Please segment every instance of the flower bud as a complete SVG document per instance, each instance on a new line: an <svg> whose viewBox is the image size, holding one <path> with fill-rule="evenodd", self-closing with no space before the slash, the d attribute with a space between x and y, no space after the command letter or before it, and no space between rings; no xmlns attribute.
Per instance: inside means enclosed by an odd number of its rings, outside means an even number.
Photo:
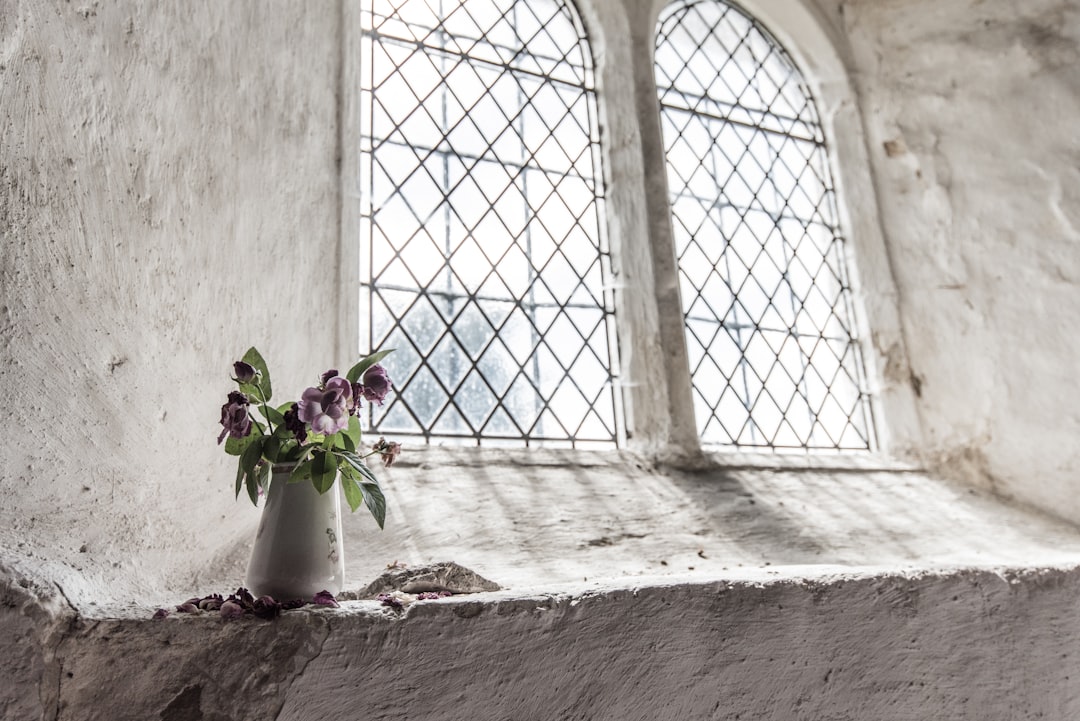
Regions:
<svg viewBox="0 0 1080 721"><path fill-rule="evenodd" d="M251 383L256 379L257 373L256 369L249 364L243 361L238 361L234 363L234 370L235 380L244 383Z"/></svg>

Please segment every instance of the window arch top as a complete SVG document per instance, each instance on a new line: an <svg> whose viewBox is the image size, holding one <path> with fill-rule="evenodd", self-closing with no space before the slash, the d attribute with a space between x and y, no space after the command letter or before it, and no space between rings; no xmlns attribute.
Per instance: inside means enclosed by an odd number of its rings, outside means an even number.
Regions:
<svg viewBox="0 0 1080 721"><path fill-rule="evenodd" d="M871 449L874 443L872 419L856 325L849 269L825 140L811 93L796 65L780 45L755 19L733 4L716 0L677 0L666 7L657 24L655 71L667 165L680 286L697 424L705 446L848 450Z"/></svg>
<svg viewBox="0 0 1080 721"><path fill-rule="evenodd" d="M397 348L388 360L399 392L386 408L374 409L374 421L382 431L446 441L580 446L617 444L621 433L610 257L602 222L603 190L591 55L581 22L568 0L409 0L390 2L365 2L361 22L360 163L360 290L362 346Z"/></svg>

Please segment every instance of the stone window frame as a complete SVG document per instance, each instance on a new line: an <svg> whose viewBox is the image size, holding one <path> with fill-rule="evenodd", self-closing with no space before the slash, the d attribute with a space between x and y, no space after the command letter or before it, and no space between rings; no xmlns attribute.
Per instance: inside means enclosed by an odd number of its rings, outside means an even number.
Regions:
<svg viewBox="0 0 1080 721"><path fill-rule="evenodd" d="M802 0L741 0L737 5L764 25L797 63L816 100L830 155L842 228L848 243L851 279L856 305L856 329L861 341L878 443L875 451L852 461L850 455L818 452L793 455L737 449L706 453L698 439L680 302L659 104L655 86L653 51L657 21L668 0L573 0L592 46L606 197L605 212L616 283L616 302L626 450L681 464L709 459L724 465L859 466L913 453L921 439L895 283L879 217L867 142L857 97L841 54L843 31L832 18ZM342 3L343 58L339 101L342 264L339 301L338 355L346 358L356 353L359 311L356 295L360 188L355 187L358 152L360 52L359 3Z"/></svg>

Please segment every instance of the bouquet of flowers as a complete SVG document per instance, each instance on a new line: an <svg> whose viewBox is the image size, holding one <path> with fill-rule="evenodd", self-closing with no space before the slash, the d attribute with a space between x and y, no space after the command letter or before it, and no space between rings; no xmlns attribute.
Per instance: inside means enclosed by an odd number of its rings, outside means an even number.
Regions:
<svg viewBox="0 0 1080 721"><path fill-rule="evenodd" d="M319 384L305 389L299 401L274 406L270 404L272 389L269 371L260 353L253 346L234 366L234 377L239 389L231 392L221 410L219 444L224 440L226 453L239 457L235 486L236 496L245 487L252 502L257 505L259 495L269 491L272 465L291 466L288 483L311 482L319 493L328 492L339 476L346 500L353 511L365 504L382 529L385 518L385 499L378 481L364 460L378 454L385 466L393 465L402 447L383 438L368 448L362 447L358 413L362 400L381 405L393 385L386 371L378 362L392 351L382 351L363 358L342 377L335 368L322 373ZM258 409L261 420L252 414L252 407Z"/></svg>

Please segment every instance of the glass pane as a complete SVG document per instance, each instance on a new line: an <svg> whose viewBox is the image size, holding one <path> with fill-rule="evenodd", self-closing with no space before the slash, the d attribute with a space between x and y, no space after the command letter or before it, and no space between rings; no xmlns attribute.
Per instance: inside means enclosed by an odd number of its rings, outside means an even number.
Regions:
<svg viewBox="0 0 1080 721"><path fill-rule="evenodd" d="M618 444L617 351L607 340L614 335L608 246L602 221L603 191L591 57L581 22L568 0L406 0L394 3L366 1L362 15L361 178L367 182L361 207L361 350L395 347L400 350L385 361L399 393L385 407L372 409L372 421L382 432L444 440L515 441L521 444Z"/></svg>
<svg viewBox="0 0 1080 721"><path fill-rule="evenodd" d="M655 61L687 339L699 433L705 446L849 450L869 450L873 443L868 397L852 310L852 300L824 138L811 97L798 69L777 42L754 20L735 7L719 0L680 0L668 6L659 20Z"/></svg>

